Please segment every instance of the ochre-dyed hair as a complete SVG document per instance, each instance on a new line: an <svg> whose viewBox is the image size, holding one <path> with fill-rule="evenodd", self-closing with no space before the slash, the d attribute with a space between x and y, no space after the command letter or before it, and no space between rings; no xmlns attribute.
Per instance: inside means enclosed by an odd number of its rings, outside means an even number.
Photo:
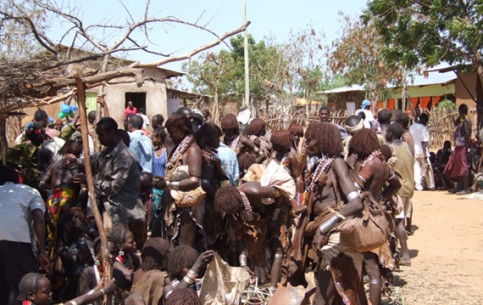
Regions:
<svg viewBox="0 0 483 305"><path fill-rule="evenodd" d="M233 114L227 114L225 115L224 115L221 121L221 128L224 129L235 129L239 130L239 127L237 119L235 115Z"/></svg>
<svg viewBox="0 0 483 305"><path fill-rule="evenodd" d="M310 123L306 131L305 135L308 141L315 139L317 144L317 149L322 152L326 156L331 158L334 157L340 157L343 150L342 141L339 130L337 128L334 124L325 122L316 122L314 123Z"/></svg>
<svg viewBox="0 0 483 305"><path fill-rule="evenodd" d="M198 254L196 250L189 246L182 245L174 248L168 255L168 262L167 269L169 277L173 280L176 279L181 281L185 274L183 270L185 268L190 269L194 264L198 258Z"/></svg>
<svg viewBox="0 0 483 305"><path fill-rule="evenodd" d="M380 147L376 133L370 129L361 129L353 134L349 144L349 155L353 154L357 154L359 160L363 160L369 156L372 152L379 149Z"/></svg>
<svg viewBox="0 0 483 305"><path fill-rule="evenodd" d="M165 125L167 130L171 133L172 130L177 130L181 131L184 136L185 136L189 135L194 133L193 132L191 122L189 118L182 114L175 113L169 117Z"/></svg>
<svg viewBox="0 0 483 305"><path fill-rule="evenodd" d="M24 275L21 279L19 285L19 289L18 300L21 301L27 301L28 299L28 294L32 292L33 293L35 293L39 287L39 283L40 279L45 277L45 275L38 273L32 272Z"/></svg>
<svg viewBox="0 0 483 305"><path fill-rule="evenodd" d="M294 123L289 126L288 130L291 136L297 136L302 137L304 135L304 131L302 126L298 124Z"/></svg>
<svg viewBox="0 0 483 305"><path fill-rule="evenodd" d="M384 156L386 163L392 156L392 152L391 148L388 145L384 144L380 146L380 150L381 152Z"/></svg>
<svg viewBox="0 0 483 305"><path fill-rule="evenodd" d="M166 305L201 305L201 301L200 300L193 289L189 288L177 288L179 289L174 289L167 299L166 301Z"/></svg>
<svg viewBox="0 0 483 305"><path fill-rule="evenodd" d="M273 131L270 140L273 146L276 145L280 147L278 148L282 148L282 151L289 151L291 147L290 136L290 135L289 131Z"/></svg>
<svg viewBox="0 0 483 305"><path fill-rule="evenodd" d="M160 270L163 260L165 260L168 254L170 249L169 244L165 239L158 237L154 237L147 240L144 245L142 252L141 259L142 257L142 263L141 267L143 271L156 270Z"/></svg>
<svg viewBox="0 0 483 305"><path fill-rule="evenodd" d="M251 135L260 136L263 129L266 125L265 121L259 118L256 118L252 120L247 128L246 133L249 137Z"/></svg>
<svg viewBox="0 0 483 305"><path fill-rule="evenodd" d="M214 207L215 211L221 214L225 213L228 215L232 215L237 213L244 205L240 194L238 189L230 185L225 185L227 186L222 186L216 191L214 199Z"/></svg>
<svg viewBox="0 0 483 305"><path fill-rule="evenodd" d="M245 153L238 157L239 169L242 171L247 170L252 164L256 163L256 157L254 154L247 152L245 152Z"/></svg>

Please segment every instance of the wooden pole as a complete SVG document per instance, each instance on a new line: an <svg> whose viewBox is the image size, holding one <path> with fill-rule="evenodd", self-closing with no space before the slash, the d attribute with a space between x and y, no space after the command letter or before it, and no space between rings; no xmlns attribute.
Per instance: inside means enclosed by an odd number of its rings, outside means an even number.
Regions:
<svg viewBox="0 0 483 305"><path fill-rule="evenodd" d="M248 33L247 29L245 29L244 38L244 59L245 81L245 90L244 105L248 106L250 107L250 111L253 111L253 105L251 105L250 100L249 74L249 58L248 37ZM243 0L243 14L244 22L247 23L246 4L246 0Z"/></svg>
<svg viewBox="0 0 483 305"><path fill-rule="evenodd" d="M110 252L109 254L107 235L103 225L102 218L99 211L95 195L95 191L89 150L88 131L86 110L86 96L85 92L86 86L82 80L80 75L76 75L77 99L79 108L82 138L85 163L86 177L88 189L88 193L92 211L94 215L95 220L101 240L101 248L103 260L104 276L107 280L110 280L112 273L111 266L109 260ZM110 304L109 300L105 299L106 304Z"/></svg>
<svg viewBox="0 0 483 305"><path fill-rule="evenodd" d="M7 118L7 114L5 113L0 113L0 161L4 164L2 165L6 165L6 159L8 147L7 138L6 124Z"/></svg>

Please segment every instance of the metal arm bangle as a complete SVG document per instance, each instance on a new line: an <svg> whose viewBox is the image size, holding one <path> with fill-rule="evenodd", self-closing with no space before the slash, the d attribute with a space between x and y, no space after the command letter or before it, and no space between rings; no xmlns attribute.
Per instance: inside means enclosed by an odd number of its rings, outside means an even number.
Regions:
<svg viewBox="0 0 483 305"><path fill-rule="evenodd" d="M341 214L337 213L332 216L326 221L319 226L319 229L322 234L326 234L327 233L334 227L344 219L340 217L342 216L343 217Z"/></svg>
<svg viewBox="0 0 483 305"><path fill-rule="evenodd" d="M198 277L198 273L197 273L190 269L187 273L186 276L193 280L193 281Z"/></svg>
<svg viewBox="0 0 483 305"><path fill-rule="evenodd" d="M359 198L360 197L359 192L355 191L353 191L349 193L346 197L348 201L350 201L356 198Z"/></svg>
<svg viewBox="0 0 483 305"><path fill-rule="evenodd" d="M179 188L180 182L178 181L173 181L175 182L168 181L166 184L166 185L169 189L178 190L179 190Z"/></svg>
<svg viewBox="0 0 483 305"><path fill-rule="evenodd" d="M248 262L247 261L247 256L246 254L242 254L239 256L239 260L240 266L245 267L243 266L247 266Z"/></svg>
<svg viewBox="0 0 483 305"><path fill-rule="evenodd" d="M187 276L184 276L183 278L183 282L184 280L189 285L191 286L193 284L194 280L193 280Z"/></svg>

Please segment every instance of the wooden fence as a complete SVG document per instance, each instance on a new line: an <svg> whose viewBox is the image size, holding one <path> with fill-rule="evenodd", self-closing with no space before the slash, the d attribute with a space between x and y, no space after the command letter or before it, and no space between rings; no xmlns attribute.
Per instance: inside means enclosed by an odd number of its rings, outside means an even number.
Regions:
<svg viewBox="0 0 483 305"><path fill-rule="evenodd" d="M437 109L430 113L430 117L428 127L430 134L431 140L430 145L431 149L438 149L442 147L445 140L449 140L454 146L453 139L453 134L455 130L454 121L458 115L458 112L455 110ZM475 109L469 111L468 117L469 117L472 123L472 140L476 137L478 131L477 120L477 114Z"/></svg>
<svg viewBox="0 0 483 305"><path fill-rule="evenodd" d="M429 113L429 120L428 127L431 139L430 142L430 147L435 150L441 148L445 140L450 140L453 144L453 133L455 129L453 121L458 116L458 112L455 110L440 109ZM294 122L303 126L308 122L317 122L319 119L316 113L312 113L307 121L304 110L298 112L291 110L288 111L275 111L264 116L268 126L268 129L274 130L287 129L290 124ZM349 114L345 110L331 111L331 121L343 126L346 118ZM472 134L472 138L475 138L477 131L477 115L475 110L470 110L469 117L471 119L473 131Z"/></svg>

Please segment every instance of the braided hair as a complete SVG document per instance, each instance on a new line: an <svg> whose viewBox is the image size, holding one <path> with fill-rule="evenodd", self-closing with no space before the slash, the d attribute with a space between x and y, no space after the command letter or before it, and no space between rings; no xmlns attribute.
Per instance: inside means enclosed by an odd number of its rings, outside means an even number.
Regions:
<svg viewBox="0 0 483 305"><path fill-rule="evenodd" d="M174 289L167 299L166 301L166 305L201 305L200 299L198 297L193 289L187 288L177 288L179 289Z"/></svg>
<svg viewBox="0 0 483 305"><path fill-rule="evenodd" d="M142 257L142 263L141 267L143 271L160 270L163 262L168 254L170 249L169 244L165 239L158 237L155 237L148 239L144 245L142 252L141 259Z"/></svg>
<svg viewBox="0 0 483 305"><path fill-rule="evenodd" d="M226 185L219 188L215 194L214 201L214 207L215 211L221 214L224 213L228 215L232 215L238 212L244 205L240 193L238 189L230 185Z"/></svg>
<svg viewBox="0 0 483 305"><path fill-rule="evenodd" d="M310 123L306 131L306 137L308 141L315 140L318 151L322 152L325 156L330 158L335 157L340 157L343 150L342 141L340 133L338 129L334 124L326 122L317 122L313 123Z"/></svg>
<svg viewBox="0 0 483 305"><path fill-rule="evenodd" d="M174 248L168 255L168 261L167 270L169 277L173 280L175 279L180 280L184 277L185 273L182 269L186 268L188 269L192 267L198 258L198 254L196 250L189 246L185 245L181 245Z"/></svg>
<svg viewBox="0 0 483 305"><path fill-rule="evenodd" d="M32 272L24 275L20 281L19 286L19 291L18 300L22 301L27 300L28 300L28 294L31 293L35 293L39 287L40 278L41 279L45 277L45 276L46 275L38 273Z"/></svg>
<svg viewBox="0 0 483 305"><path fill-rule="evenodd" d="M372 152L380 148L379 142L376 134L373 130L369 129L362 129L353 134L349 144L349 155L353 154L357 154L359 160L363 160L367 158Z"/></svg>

